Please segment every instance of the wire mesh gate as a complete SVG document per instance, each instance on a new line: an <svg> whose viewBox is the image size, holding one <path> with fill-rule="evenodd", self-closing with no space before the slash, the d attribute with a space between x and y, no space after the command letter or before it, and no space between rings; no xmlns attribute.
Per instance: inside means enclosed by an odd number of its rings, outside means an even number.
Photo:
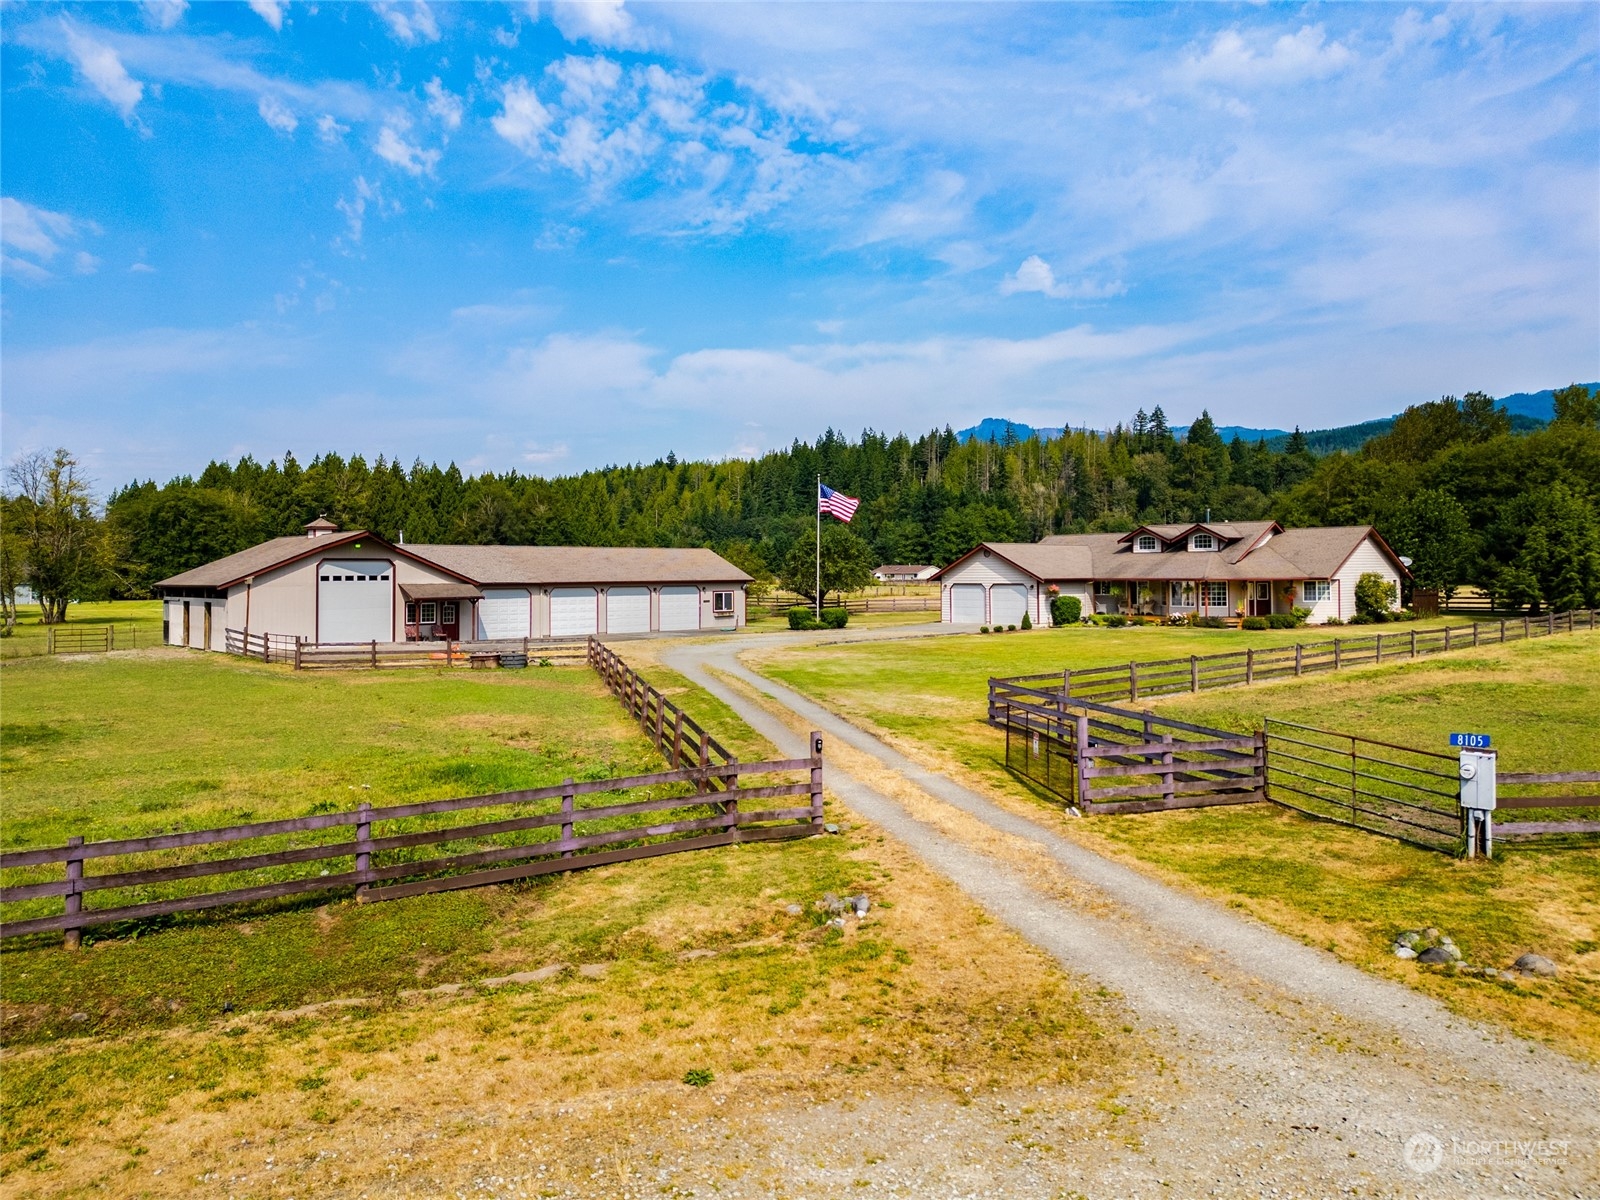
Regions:
<svg viewBox="0 0 1600 1200"><path fill-rule="evenodd" d="M1359 828L1430 849L1453 854L1460 849L1463 834L1458 803L1458 757L1269 718L1265 722L1267 795L1271 801L1313 817Z"/></svg>

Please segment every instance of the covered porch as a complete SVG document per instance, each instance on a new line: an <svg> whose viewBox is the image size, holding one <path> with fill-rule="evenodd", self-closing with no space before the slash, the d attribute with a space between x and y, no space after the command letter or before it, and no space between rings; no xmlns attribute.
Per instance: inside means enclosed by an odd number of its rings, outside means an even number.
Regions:
<svg viewBox="0 0 1600 1200"><path fill-rule="evenodd" d="M1100 615L1120 614L1166 618L1172 615L1210 617L1233 620L1249 616L1265 616L1290 613L1296 603L1297 591L1295 582L1279 580L1096 580L1093 585L1093 611Z"/></svg>
<svg viewBox="0 0 1600 1200"><path fill-rule="evenodd" d="M463 626L470 631L477 629L476 606L483 599L481 590L472 584L452 582L448 583L401 583L400 588L405 604L405 638L406 642L425 641L460 641Z"/></svg>

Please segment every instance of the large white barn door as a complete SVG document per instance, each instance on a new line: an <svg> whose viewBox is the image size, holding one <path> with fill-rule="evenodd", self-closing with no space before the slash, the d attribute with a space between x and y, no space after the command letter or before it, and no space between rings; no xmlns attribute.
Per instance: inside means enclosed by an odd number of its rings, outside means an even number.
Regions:
<svg viewBox="0 0 1600 1200"><path fill-rule="evenodd" d="M650 596L648 587L620 588L613 587L607 590L607 633L645 633L650 631Z"/></svg>
<svg viewBox="0 0 1600 1200"><path fill-rule="evenodd" d="M389 642L394 638L393 595L390 563L376 561L324 562L318 567L318 615L317 640L322 643L377 641Z"/></svg>
<svg viewBox="0 0 1600 1200"><path fill-rule="evenodd" d="M994 584L990 590L990 600L991 624L999 626L1019 624L1027 610L1027 586L1018 584Z"/></svg>
<svg viewBox="0 0 1600 1200"><path fill-rule="evenodd" d="M978 625L985 623L984 587L979 584L953 584L951 588L951 619L953 623Z"/></svg>
<svg viewBox="0 0 1600 1200"><path fill-rule="evenodd" d="M598 600L596 590L592 588L558 588L551 591L551 636L557 637L587 636L598 632L597 606Z"/></svg>
<svg viewBox="0 0 1600 1200"><path fill-rule="evenodd" d="M664 631L687 631L700 629L700 592L698 587L669 586L661 588L660 603L660 629Z"/></svg>
<svg viewBox="0 0 1600 1200"><path fill-rule="evenodd" d="M478 625L475 636L483 640L506 640L521 639L529 636L531 627L530 595L526 590L485 590L478 606Z"/></svg>

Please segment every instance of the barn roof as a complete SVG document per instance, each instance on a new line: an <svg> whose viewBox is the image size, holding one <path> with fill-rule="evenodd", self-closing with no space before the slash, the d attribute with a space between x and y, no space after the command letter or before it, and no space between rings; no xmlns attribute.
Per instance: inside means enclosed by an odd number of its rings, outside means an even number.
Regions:
<svg viewBox="0 0 1600 1200"><path fill-rule="evenodd" d="M422 558L483 585L505 584L524 585L745 583L753 578L708 548L518 546L478 545L418 545L406 547Z"/></svg>

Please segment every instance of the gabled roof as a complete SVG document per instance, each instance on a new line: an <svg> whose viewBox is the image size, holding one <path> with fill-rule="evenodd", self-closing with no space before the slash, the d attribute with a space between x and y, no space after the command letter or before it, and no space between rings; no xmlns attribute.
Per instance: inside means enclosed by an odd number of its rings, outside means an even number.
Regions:
<svg viewBox="0 0 1600 1200"><path fill-rule="evenodd" d="M1195 532L1210 532L1224 542L1236 542L1242 540L1252 543L1269 530L1282 530L1275 521L1258 521L1254 522L1198 522L1186 524L1169 524L1143 525L1122 536L1118 541L1131 542L1142 534L1153 534L1165 542L1173 542L1186 539Z"/></svg>
<svg viewBox="0 0 1600 1200"><path fill-rule="evenodd" d="M159 582L156 587L165 589L204 588L220 589L230 587L252 577L305 558L359 543L364 550L370 545L431 566L437 565L406 548L366 531L357 530L313 537L291 536L276 538L184 572ZM457 574L452 569L442 568L448 574Z"/></svg>
<svg viewBox="0 0 1600 1200"><path fill-rule="evenodd" d="M425 560L482 585L538 585L742 583L751 581L752 577L707 548L521 546L479 545L417 545L407 547Z"/></svg>

